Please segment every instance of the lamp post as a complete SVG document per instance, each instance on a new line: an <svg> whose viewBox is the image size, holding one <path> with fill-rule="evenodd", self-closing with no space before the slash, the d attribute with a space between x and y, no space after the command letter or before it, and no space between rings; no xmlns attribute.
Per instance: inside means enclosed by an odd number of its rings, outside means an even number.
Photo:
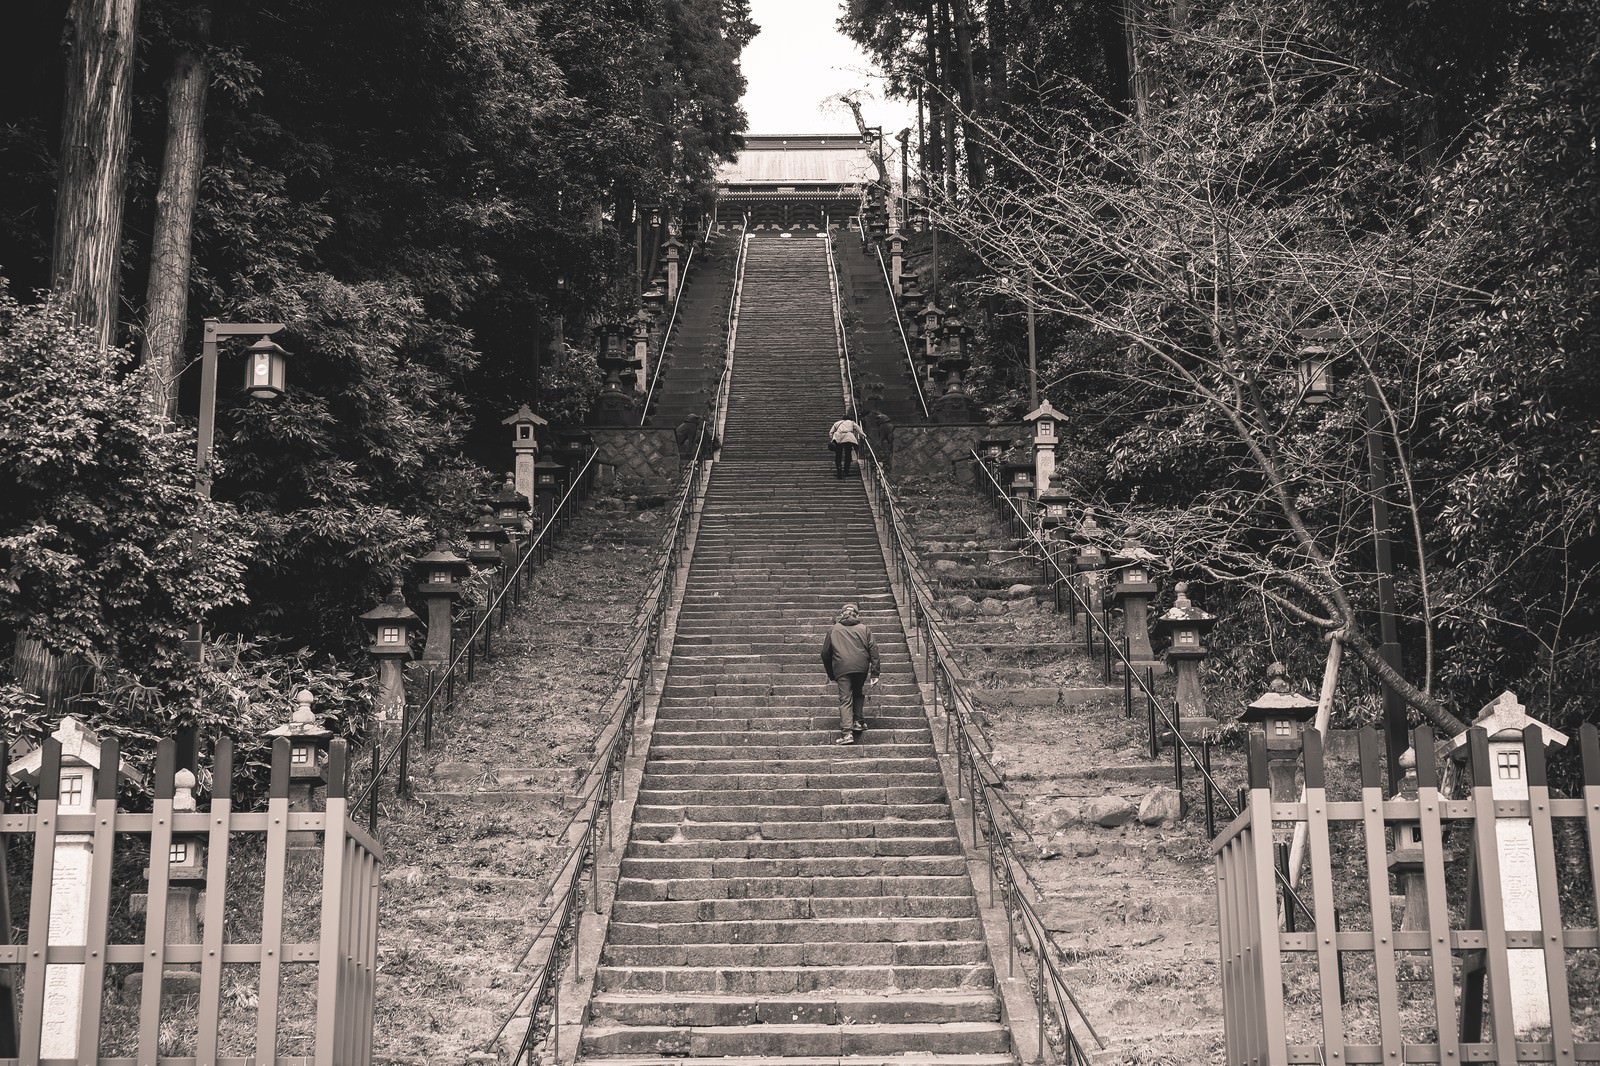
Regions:
<svg viewBox="0 0 1600 1066"><path fill-rule="evenodd" d="M1392 548L1389 535L1388 468L1380 428L1385 413L1376 379L1368 372L1366 379L1364 421L1364 439L1367 458L1380 646L1378 656L1398 674L1402 671L1397 629ZM1338 340L1348 340L1348 334L1337 326L1329 325L1298 331L1302 344L1297 357L1302 402L1312 406L1327 403L1335 393L1332 371L1333 357L1326 344ZM1383 696L1383 730L1385 739L1388 795L1397 794L1406 772L1400 761L1410 745L1406 701L1394 686L1380 676Z"/></svg>
<svg viewBox="0 0 1600 1066"><path fill-rule="evenodd" d="M200 393L196 456L196 488L201 495L209 499L212 488L211 468L214 446L220 343L223 337L256 337L248 349L244 390L253 400L275 402L285 395L287 352L269 338L285 329L284 323L230 323L207 317L203 322ZM176 737L176 766L193 771L198 768L198 733L193 725L179 727ZM201 662L203 655L203 622L198 619L190 626L185 648L193 662Z"/></svg>

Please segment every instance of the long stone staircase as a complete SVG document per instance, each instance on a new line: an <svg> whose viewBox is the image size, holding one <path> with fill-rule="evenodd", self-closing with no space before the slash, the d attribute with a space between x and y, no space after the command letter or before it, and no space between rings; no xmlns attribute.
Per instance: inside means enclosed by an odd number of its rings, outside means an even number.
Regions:
<svg viewBox="0 0 1600 1066"><path fill-rule="evenodd" d="M835 480L824 431L843 407L822 239L755 238L749 252L724 446L710 483L669 667L579 1051L580 1063L863 1064L995 1066L1014 1062L973 890L860 480ZM884 673L866 708L869 730L857 746L839 746L834 696L817 659L820 643L841 604L858 602L881 647Z"/></svg>

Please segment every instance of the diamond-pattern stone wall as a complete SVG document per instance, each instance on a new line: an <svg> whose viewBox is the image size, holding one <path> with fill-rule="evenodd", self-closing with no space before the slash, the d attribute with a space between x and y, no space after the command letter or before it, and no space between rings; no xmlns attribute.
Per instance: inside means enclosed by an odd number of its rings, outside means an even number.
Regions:
<svg viewBox="0 0 1600 1066"><path fill-rule="evenodd" d="M614 477L617 482L646 491L663 491L675 482L679 475L679 460L674 427L591 427L586 430L591 435L598 454L598 462L615 472L601 471L602 479Z"/></svg>
<svg viewBox="0 0 1600 1066"><path fill-rule="evenodd" d="M896 477L927 475L949 476L952 472L964 480L970 477L970 464L963 462L981 439L999 437L1019 441L1031 438L1030 427L1025 423L992 424L982 423L948 423L916 425L895 425L892 430L892 444L888 466Z"/></svg>

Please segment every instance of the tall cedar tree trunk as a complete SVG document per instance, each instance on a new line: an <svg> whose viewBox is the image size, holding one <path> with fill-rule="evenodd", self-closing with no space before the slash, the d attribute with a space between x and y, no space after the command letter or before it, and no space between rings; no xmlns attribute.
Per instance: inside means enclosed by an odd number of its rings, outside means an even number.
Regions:
<svg viewBox="0 0 1600 1066"><path fill-rule="evenodd" d="M1149 115L1149 75L1144 66L1141 54L1141 35L1146 14L1143 0L1124 0L1124 22L1127 57L1128 85L1128 96L1131 101L1133 113L1140 130L1139 153L1141 162L1147 165L1150 161L1148 142L1143 131L1146 129Z"/></svg>
<svg viewBox="0 0 1600 1066"><path fill-rule="evenodd" d="M960 61L958 72L958 85L963 111L963 140L965 147L969 182L975 188L984 184L986 172L985 155L975 121L979 106L979 99L973 59L972 35L973 19L966 0L952 0L953 27Z"/></svg>
<svg viewBox="0 0 1600 1066"><path fill-rule="evenodd" d="M211 16L208 8L195 12L193 41L177 54L168 84L168 123L163 165L157 194L148 288L143 359L152 372L146 382L146 407L152 419L169 418L176 413L178 378L185 361L184 347L192 249L191 235L204 159L204 129L210 68L204 52L209 41Z"/></svg>
<svg viewBox="0 0 1600 1066"><path fill-rule="evenodd" d="M119 287L119 255L124 209L138 0L74 0L68 15L70 34L52 258L53 283L81 324L93 329L102 345L111 343L117 315Z"/></svg>
<svg viewBox="0 0 1600 1066"><path fill-rule="evenodd" d="M924 150L923 168L928 178L925 182L925 193L931 194L935 186L943 187L944 163L942 100L938 58L939 24L936 3L930 3L928 7L925 52L925 97L928 127Z"/></svg>
<svg viewBox="0 0 1600 1066"><path fill-rule="evenodd" d="M1009 17L1006 8L1005 0L987 0L986 17L989 40L988 52L991 111L1001 116L1006 115L1005 106L1009 101L1009 76L1007 66L1007 50L1009 46L1007 21Z"/></svg>
<svg viewBox="0 0 1600 1066"><path fill-rule="evenodd" d="M939 0L937 7L939 18L938 41L940 86L942 101L941 111L943 122L942 137L945 151L944 176L946 196L953 198L956 186L958 161L956 127L956 108L949 103L949 93L956 80L953 69L949 3L945 0Z"/></svg>

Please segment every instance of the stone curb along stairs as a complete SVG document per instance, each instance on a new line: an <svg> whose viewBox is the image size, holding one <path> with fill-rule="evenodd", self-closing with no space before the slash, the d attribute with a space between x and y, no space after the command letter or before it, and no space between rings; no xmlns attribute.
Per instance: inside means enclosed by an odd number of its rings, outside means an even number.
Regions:
<svg viewBox="0 0 1600 1066"><path fill-rule="evenodd" d="M1000 1066L1017 1061L996 990L988 940L865 492L857 476L835 479L824 431L842 410L826 248L821 238L757 238L750 240L724 445L706 492L665 682L659 701L576 1055L579 1062L614 1066L718 1061L728 1066L897 1063L907 1066ZM834 696L817 659L822 638L843 602L856 602L880 644L884 671L866 709L870 729L856 746L839 746Z"/></svg>

